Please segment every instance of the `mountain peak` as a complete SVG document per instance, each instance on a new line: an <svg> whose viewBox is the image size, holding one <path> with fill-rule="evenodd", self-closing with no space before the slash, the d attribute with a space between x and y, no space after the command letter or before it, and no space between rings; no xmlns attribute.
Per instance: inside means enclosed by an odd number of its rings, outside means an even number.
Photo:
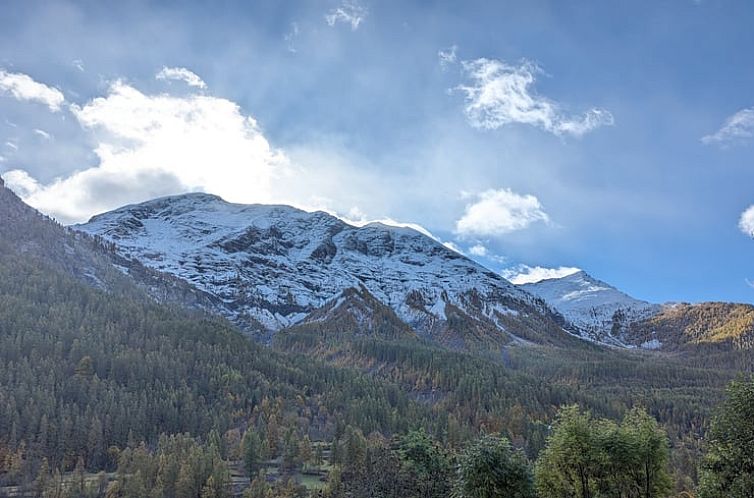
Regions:
<svg viewBox="0 0 754 498"><path fill-rule="evenodd" d="M544 299L548 304L559 312L578 329L583 337L600 342L614 343L622 344L621 331L628 322L646 318L660 311L660 306L632 297L613 286L593 277L583 270L563 277L543 280L539 282L521 285L522 288Z"/></svg>

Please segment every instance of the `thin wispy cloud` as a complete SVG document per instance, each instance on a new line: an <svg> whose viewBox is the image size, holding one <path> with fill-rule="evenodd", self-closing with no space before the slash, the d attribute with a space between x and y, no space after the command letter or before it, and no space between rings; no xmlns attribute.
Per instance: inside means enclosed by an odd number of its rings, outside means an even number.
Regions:
<svg viewBox="0 0 754 498"><path fill-rule="evenodd" d="M702 137L701 141L708 145L717 145L725 147L750 141L754 135L754 108L748 108L739 111L727 118L722 126L719 130L712 134Z"/></svg>
<svg viewBox="0 0 754 498"><path fill-rule="evenodd" d="M155 78L159 80L169 80L182 81L192 87L206 89L207 87L206 83L195 73L183 67L163 67L163 69L156 74Z"/></svg>
<svg viewBox="0 0 754 498"><path fill-rule="evenodd" d="M284 36L284 40L286 43L287 50L292 53L297 53L296 41L300 33L300 29L297 22L292 22L290 25L290 29Z"/></svg>
<svg viewBox="0 0 754 498"><path fill-rule="evenodd" d="M614 124L614 118L609 111L598 108L592 108L580 115L570 115L564 112L561 105L536 93L533 88L537 75L542 73L537 65L527 61L515 65L493 59L481 58L462 62L463 73L469 82L455 88L465 95L465 113L471 126L482 129L495 129L511 124L518 123L534 126L556 135L568 135L579 137L597 128Z"/></svg>
<svg viewBox="0 0 754 498"><path fill-rule="evenodd" d="M457 45L453 45L446 49L440 49L438 52L438 57L440 66L444 70L456 63L458 58L457 53L458 48Z"/></svg>
<svg viewBox="0 0 754 498"><path fill-rule="evenodd" d="M45 105L52 111L60 111L61 107L65 101L65 97L61 91L57 89L36 81L28 75L21 73L11 73L4 70L0 70L0 94L8 95L20 101L28 101L41 103Z"/></svg>
<svg viewBox="0 0 754 498"><path fill-rule="evenodd" d="M518 265L511 268L507 268L501 271L501 275L513 284L519 285L529 283L535 283L543 280L550 279L561 278L581 271L581 269L574 267L565 267L549 268L538 266Z"/></svg>
<svg viewBox="0 0 754 498"><path fill-rule="evenodd" d="M339 6L328 12L325 16L325 20L328 25L332 27L339 23L349 24L352 30L357 30L368 14L368 9L364 6L356 1L346 0Z"/></svg>
<svg viewBox="0 0 754 498"><path fill-rule="evenodd" d="M33 130L33 133L42 138L46 140L51 140L52 138L51 134L41 129L37 128Z"/></svg>
<svg viewBox="0 0 754 498"><path fill-rule="evenodd" d="M455 228L456 233L462 236L479 237L493 237L524 229L537 222L549 222L549 217L536 197L532 195L522 195L514 192L509 189L490 189L475 196L474 201L467 205L461 218L457 220Z"/></svg>

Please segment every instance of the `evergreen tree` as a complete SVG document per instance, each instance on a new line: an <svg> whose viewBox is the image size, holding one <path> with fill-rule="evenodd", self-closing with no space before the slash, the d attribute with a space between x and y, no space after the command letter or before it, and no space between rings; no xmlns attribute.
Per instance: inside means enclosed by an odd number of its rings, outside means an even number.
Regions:
<svg viewBox="0 0 754 498"><path fill-rule="evenodd" d="M740 378L729 385L726 398L713 420L709 433L708 451L702 466L702 475L699 493L700 498L754 498L754 378L747 380Z"/></svg>
<svg viewBox="0 0 754 498"><path fill-rule="evenodd" d="M522 453L513 449L509 441L504 437L492 435L484 435L468 445L459 457L457 480L455 488L455 497L460 498L534 498L534 490L532 476L528 463Z"/></svg>

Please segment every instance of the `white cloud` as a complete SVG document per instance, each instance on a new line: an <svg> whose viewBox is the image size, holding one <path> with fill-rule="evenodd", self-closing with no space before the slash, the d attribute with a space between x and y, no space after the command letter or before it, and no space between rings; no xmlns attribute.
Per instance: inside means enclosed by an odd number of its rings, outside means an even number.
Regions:
<svg viewBox="0 0 754 498"><path fill-rule="evenodd" d="M750 108L741 110L727 118L722 127L716 133L702 137L702 142L709 145L715 145L726 146L750 140L754 135L754 108Z"/></svg>
<svg viewBox="0 0 754 498"><path fill-rule="evenodd" d="M328 25L332 27L339 22L350 24L352 30L357 30L368 14L368 9L356 1L350 0L346 0L338 7L331 10L325 15L325 19Z"/></svg>
<svg viewBox="0 0 754 498"><path fill-rule="evenodd" d="M10 73L0 69L0 93L9 94L18 100L23 101L31 101L46 104L51 111L60 111L62 104L66 101L64 95L57 89L38 82L34 80L28 75L20 73Z"/></svg>
<svg viewBox="0 0 754 498"><path fill-rule="evenodd" d="M518 265L518 266L502 270L501 275L513 284L519 285L527 283L535 283L546 279L561 278L582 271L578 268L574 267L569 267L547 268L539 266L532 267L527 265Z"/></svg>
<svg viewBox="0 0 754 498"><path fill-rule="evenodd" d="M754 238L754 205L747 208L741 215L739 221L739 227L742 232L747 235Z"/></svg>
<svg viewBox="0 0 754 498"><path fill-rule="evenodd" d="M549 217L544 211L538 199L532 195L520 195L508 189L491 189L477 195L474 202L466 206L464 214L456 223L456 232L461 235L468 236L497 236L523 229L536 222L549 222Z"/></svg>
<svg viewBox="0 0 754 498"><path fill-rule="evenodd" d="M176 80L185 82L189 86L203 89L207 88L206 83L196 74L186 68L178 67L163 67L161 71L156 74L155 78L159 80Z"/></svg>
<svg viewBox="0 0 754 498"><path fill-rule="evenodd" d="M483 257L487 256L488 252L487 248L484 245L480 244L475 244L475 245L469 248L469 253L472 255L476 256Z"/></svg>
<svg viewBox="0 0 754 498"><path fill-rule="evenodd" d="M531 125L557 135L570 135L579 137L601 126L608 126L614 123L613 115L605 109L592 108L580 116L569 116L563 113L559 104L537 94L533 91L532 86L541 70L533 63L524 60L520 65L512 65L498 60L482 58L461 63L470 84L461 85L456 88L465 94L465 113L470 124L476 128L489 129L496 129L508 124L519 123Z"/></svg>
<svg viewBox="0 0 754 498"><path fill-rule="evenodd" d="M47 132L41 129L35 128L33 131L35 134L46 140L51 140L52 136Z"/></svg>
<svg viewBox="0 0 754 498"><path fill-rule="evenodd" d="M438 55L440 66L444 70L457 62L457 45L453 45L446 49L442 49L438 51Z"/></svg>
<svg viewBox="0 0 754 498"><path fill-rule="evenodd" d="M238 105L226 99L202 95L178 97L167 95L147 95L120 81L112 84L106 96L93 99L82 107L72 106L71 111L85 129L92 132L97 142L95 151L100 164L46 184L40 184L23 171L10 173L9 186L17 188L26 202L64 222L83 221L93 214L159 196L191 191L205 191L217 194L233 202L271 202L273 197L271 183L277 176L286 174L288 161L282 153L273 149L252 117L243 114Z"/></svg>
<svg viewBox="0 0 754 498"><path fill-rule="evenodd" d="M12 170L3 174L3 178L5 181L7 187L23 198L27 197L39 189L39 186L35 179L31 177L28 173L22 170Z"/></svg>
<svg viewBox="0 0 754 498"><path fill-rule="evenodd" d="M6 141L5 144L6 147L11 149L14 150L18 150L18 145L10 141Z"/></svg>

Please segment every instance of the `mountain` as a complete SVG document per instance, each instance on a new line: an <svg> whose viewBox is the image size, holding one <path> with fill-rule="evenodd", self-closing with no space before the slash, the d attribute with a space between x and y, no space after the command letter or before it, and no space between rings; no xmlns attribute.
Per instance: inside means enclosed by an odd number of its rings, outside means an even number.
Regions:
<svg viewBox="0 0 754 498"><path fill-rule="evenodd" d="M88 471L113 470L113 448L155 447L166 434L188 434L206 441L214 434L236 434L249 427L262 435L271 419L280 433L273 443L282 448L283 434L297 442L307 437L331 438L336 426L344 421L362 428L365 433L377 431L388 434L413 426L442 427L426 405L421 405L396 387L351 370L336 368L302 355L294 356L254 343L224 319L157 302L167 287L192 288L184 281L144 268L113 253L111 244L61 226L25 204L0 181L0 496L39 496L36 492L7 488L8 484L33 481L42 462L65 472L82 463ZM181 291L168 294L170 304L180 304ZM368 405L357 403L356 399L370 400ZM147 496L146 490L133 496Z"/></svg>
<svg viewBox="0 0 754 498"><path fill-rule="evenodd" d="M622 346L627 345L626 329L629 324L646 320L661 311L661 306L636 299L608 284L592 277L582 270L564 277L543 280L535 283L521 284L520 288L540 297L560 313L578 332L582 338L596 342ZM639 344L649 348L658 344L650 339Z"/></svg>
<svg viewBox="0 0 754 498"><path fill-rule="evenodd" d="M683 325L684 337L692 338L695 330L713 331L704 338L740 337L740 347L695 355L657 354L588 345L562 331L563 317L549 312L543 301L490 275L488 294L505 296L509 311L494 324L515 332L519 340L495 327L494 338L573 345L507 348L494 357L447 350L429 342L488 345L491 320L484 317L483 293L443 283L447 280L482 279L487 271L415 232L376 225L367 230L345 225L338 235L368 238L376 230L394 237L390 252L370 238L364 251L351 256L368 269L388 267L393 278L413 278L412 290L439 287L445 319L437 318L434 335L411 325L377 291L386 291L367 277L337 291L291 326L280 329L273 348L263 347L243 336L227 322L182 308L234 311L241 305L194 287L194 281L146 267L111 240L63 227L30 208L0 184L0 463L0 494L20 495L14 484L24 484L30 497L43 462L69 476L80 460L87 471L116 479L136 472L113 472L114 460L142 462L140 455L166 440L162 434L188 433L212 447L225 446L231 459L240 454L243 433L259 436L270 459L280 460L301 441L313 440L317 446L347 447L348 434L381 434L386 442L415 426L443 436L460 448L482 428L507 434L534 459L544 446L559 405L578 404L599 416L617 416L635 406L637 398L671 433L675 462L688 462L697 450L698 427L704 427L725 383L741 370L752 371L752 350L743 350L750 339L753 307L714 304L677 307L678 318L667 315L667 333L657 324L626 332L639 342L655 332L663 341ZM285 273L283 264L297 264L287 245L315 239L305 226L320 217L338 227L343 222L282 207L259 207L265 217L228 231L215 222L216 240L255 232L265 220L282 235L250 243L241 256L255 265L239 272L239 277L276 270L283 285L314 284L313 278ZM131 227L156 225L171 236L154 244L187 246L188 258L212 249L173 238L168 229L191 232L191 222L211 240L212 228L198 223L213 217L196 209L190 214L130 219ZM328 251L331 264L317 274L350 275L351 268L337 258L351 254L336 233ZM413 275L391 259L426 260ZM195 278L200 285L213 272L208 260ZM234 254L218 250L212 256L235 264ZM165 256L154 253L143 261L164 266ZM271 256L253 248L266 244L279 247ZM675 468L681 476L693 475L695 466ZM299 240L285 232L300 223ZM227 211L245 209L210 200ZM149 494L133 486L135 497ZM279 209L281 221L269 216ZM160 203L186 202L186 197ZM454 289L461 297L451 303Z"/></svg>
<svg viewBox="0 0 754 498"><path fill-rule="evenodd" d="M513 285L500 276L415 230L375 223L358 228L324 212L307 212L283 205L242 205L229 203L216 196L196 193L162 198L122 208L93 217L88 223L74 227L113 243L120 256L184 280L223 303L216 310L257 337L268 339L281 329L301 324L347 289L363 289L394 312L397 317L420 336L456 349L491 349L510 342L563 343L571 340L562 327L564 322L542 300Z"/></svg>

